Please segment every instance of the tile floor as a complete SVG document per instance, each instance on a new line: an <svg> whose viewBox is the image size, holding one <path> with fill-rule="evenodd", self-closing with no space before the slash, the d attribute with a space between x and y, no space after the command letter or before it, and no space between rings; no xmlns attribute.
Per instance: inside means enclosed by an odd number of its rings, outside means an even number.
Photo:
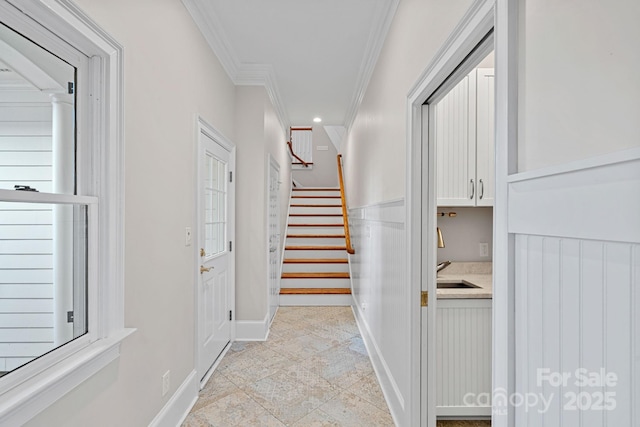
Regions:
<svg viewBox="0 0 640 427"><path fill-rule="evenodd" d="M281 307L274 320L268 340L264 342L237 342L233 344L202 391L198 400L182 427L225 426L372 426L394 426L393 422L357 327L350 307Z"/></svg>

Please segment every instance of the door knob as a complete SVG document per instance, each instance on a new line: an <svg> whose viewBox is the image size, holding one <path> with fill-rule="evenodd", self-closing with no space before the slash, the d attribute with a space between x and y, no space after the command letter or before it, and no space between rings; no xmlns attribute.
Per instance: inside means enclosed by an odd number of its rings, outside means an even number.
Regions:
<svg viewBox="0 0 640 427"><path fill-rule="evenodd" d="M203 274L204 272L208 272L214 268L214 267L207 268L201 265L200 268L200 274Z"/></svg>

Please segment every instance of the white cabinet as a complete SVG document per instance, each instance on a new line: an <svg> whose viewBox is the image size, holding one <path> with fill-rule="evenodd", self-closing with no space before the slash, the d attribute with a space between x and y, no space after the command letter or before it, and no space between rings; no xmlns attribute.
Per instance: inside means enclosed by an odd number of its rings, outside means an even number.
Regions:
<svg viewBox="0 0 640 427"><path fill-rule="evenodd" d="M436 313L437 330L436 335L436 415L440 417L449 416L474 417L491 416L492 365L492 299L439 299Z"/></svg>
<svg viewBox="0 0 640 427"><path fill-rule="evenodd" d="M434 113L437 174L437 204L443 206L493 206L494 195L494 69L478 68L470 73L440 101L436 104Z"/></svg>

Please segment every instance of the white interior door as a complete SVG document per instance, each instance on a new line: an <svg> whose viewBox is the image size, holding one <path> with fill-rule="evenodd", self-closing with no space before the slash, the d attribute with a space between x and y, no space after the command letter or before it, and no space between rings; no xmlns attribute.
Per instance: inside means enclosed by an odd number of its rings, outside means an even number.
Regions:
<svg viewBox="0 0 640 427"><path fill-rule="evenodd" d="M279 185L279 165L269 154L268 198L268 234L269 250L268 261L269 299L270 321L274 317L279 305L281 253L281 248L280 243L281 239L280 220Z"/></svg>
<svg viewBox="0 0 640 427"><path fill-rule="evenodd" d="M231 339L231 327L233 295L233 262L230 243L232 234L233 204L233 186L231 182L233 170L232 153L202 131L199 142L198 177L199 194L198 234L199 252L197 302L198 310L198 372L202 379Z"/></svg>

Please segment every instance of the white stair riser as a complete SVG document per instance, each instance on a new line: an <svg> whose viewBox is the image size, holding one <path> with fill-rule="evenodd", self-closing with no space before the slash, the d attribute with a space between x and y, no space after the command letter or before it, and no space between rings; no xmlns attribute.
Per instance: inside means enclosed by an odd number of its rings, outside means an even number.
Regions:
<svg viewBox="0 0 640 427"><path fill-rule="evenodd" d="M335 234L344 235L344 224L338 224L333 227L289 227L287 230L287 234Z"/></svg>
<svg viewBox="0 0 640 427"><path fill-rule="evenodd" d="M342 216L329 217L311 216L289 216L289 224L330 224L343 225L343 220Z"/></svg>
<svg viewBox="0 0 640 427"><path fill-rule="evenodd" d="M341 198L314 198L310 197L300 198L295 197L291 199L290 204L317 204L330 205L341 204Z"/></svg>
<svg viewBox="0 0 640 427"><path fill-rule="evenodd" d="M345 246L345 237L327 238L297 238L287 237L286 242L287 245L303 245L307 246L312 245L328 245Z"/></svg>
<svg viewBox="0 0 640 427"><path fill-rule="evenodd" d="M338 214L342 215L342 207L299 207L293 206L289 209L291 214Z"/></svg>
<svg viewBox="0 0 640 427"><path fill-rule="evenodd" d="M345 295L280 295L279 299L280 303L280 306L352 306L352 295L347 294Z"/></svg>
<svg viewBox="0 0 640 427"><path fill-rule="evenodd" d="M340 258L344 258L347 254L346 250L292 250L286 249L284 258Z"/></svg>
<svg viewBox="0 0 640 427"><path fill-rule="evenodd" d="M310 263L306 264L296 263L284 263L282 272L349 272L349 268L347 263L333 264L335 263Z"/></svg>
<svg viewBox="0 0 640 427"><path fill-rule="evenodd" d="M285 289L286 288L343 288L350 289L350 279L330 279L325 278L309 279L308 278L302 279L291 279L281 278L281 288Z"/></svg>
<svg viewBox="0 0 640 427"><path fill-rule="evenodd" d="M292 194L294 196L339 196L341 195L339 189L335 191L302 191L294 190Z"/></svg>

